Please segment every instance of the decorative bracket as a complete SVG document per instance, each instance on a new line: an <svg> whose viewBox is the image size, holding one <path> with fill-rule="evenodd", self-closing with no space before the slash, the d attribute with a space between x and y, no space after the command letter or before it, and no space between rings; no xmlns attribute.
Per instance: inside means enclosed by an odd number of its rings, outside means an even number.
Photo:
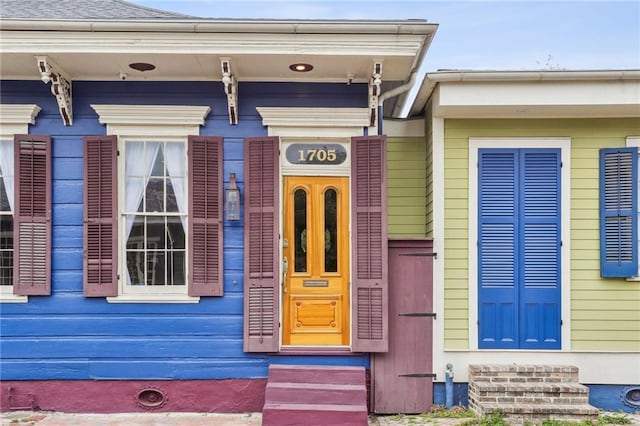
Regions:
<svg viewBox="0 0 640 426"><path fill-rule="evenodd" d="M369 93L369 109L370 127L377 126L378 114L378 98L380 94L380 86L382 82L382 62L373 62L373 72L369 84L368 95Z"/></svg>
<svg viewBox="0 0 640 426"><path fill-rule="evenodd" d="M67 73L51 59L46 56L36 56L38 69L41 75L41 80L46 84L51 82L51 92L56 98L61 116L65 126L71 126L73 121L72 106L72 90L71 79Z"/></svg>
<svg viewBox="0 0 640 426"><path fill-rule="evenodd" d="M237 106L237 81L231 70L230 58L221 58L222 80L227 98L229 120L230 124L235 125L238 123Z"/></svg>

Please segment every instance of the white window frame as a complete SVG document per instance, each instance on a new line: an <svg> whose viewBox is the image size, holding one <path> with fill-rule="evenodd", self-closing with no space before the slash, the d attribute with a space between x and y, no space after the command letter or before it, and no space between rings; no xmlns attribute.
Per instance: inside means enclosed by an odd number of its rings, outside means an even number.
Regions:
<svg viewBox="0 0 640 426"><path fill-rule="evenodd" d="M205 124L205 118L211 110L209 106L147 105L90 105L98 114L100 122L107 125L107 134L118 136L118 149L121 154L118 159L118 273L119 277L118 288L118 296L106 297L109 303L198 303L201 298L188 295L189 282L188 271L188 241L184 240L187 248L186 261L186 286L181 286L127 286L124 272L126 272L126 238L123 242L126 224L123 219L124 205L124 146L127 141L136 141L161 142L165 141L185 143L185 154L189 135L199 135L200 127ZM188 189L189 181L185 182L185 196L188 204ZM188 230L185 230L185 237L188 238ZM185 168L188 177L187 164Z"/></svg>
<svg viewBox="0 0 640 426"><path fill-rule="evenodd" d="M626 147L635 147L639 149L638 158L638 168L640 169L640 136L628 136L626 139ZM626 281L631 281L640 282L640 259L637 271L636 276L627 278ZM640 201L638 201L638 205L636 206L638 223L640 223ZM638 177L639 181L635 183L638 185L637 190L640 190L640 171L639 169ZM637 242L640 251L640 236Z"/></svg>
<svg viewBox="0 0 640 426"><path fill-rule="evenodd" d="M561 182L561 319L563 323L561 330L561 351L570 351L570 271L570 204L571 141L569 137L530 138L523 137L501 138L485 138L475 137L469 138L468 189L468 246L469 254L468 279L469 299L468 310L469 350L478 350L478 246L478 178L479 150L487 148L505 148L522 149L547 148L560 149L562 166ZM512 350L522 352L529 350Z"/></svg>
<svg viewBox="0 0 640 426"><path fill-rule="evenodd" d="M35 124L35 118L41 109L38 105L32 104L0 104L0 139L5 140L9 140L13 143L15 134L29 134L29 124ZM28 296L15 295L13 292L15 286L0 286L0 303L28 303Z"/></svg>

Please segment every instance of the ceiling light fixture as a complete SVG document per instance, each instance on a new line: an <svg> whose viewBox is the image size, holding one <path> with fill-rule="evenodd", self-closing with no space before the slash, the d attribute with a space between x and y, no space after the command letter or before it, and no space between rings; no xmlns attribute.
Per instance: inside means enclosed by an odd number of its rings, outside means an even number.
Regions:
<svg viewBox="0 0 640 426"><path fill-rule="evenodd" d="M148 63L138 62L140 63L132 63L128 66L132 69L142 72L154 70L156 68L155 65Z"/></svg>
<svg viewBox="0 0 640 426"><path fill-rule="evenodd" d="M294 63L289 66L289 69L295 72L307 72L311 71L314 67L310 64L302 63Z"/></svg>

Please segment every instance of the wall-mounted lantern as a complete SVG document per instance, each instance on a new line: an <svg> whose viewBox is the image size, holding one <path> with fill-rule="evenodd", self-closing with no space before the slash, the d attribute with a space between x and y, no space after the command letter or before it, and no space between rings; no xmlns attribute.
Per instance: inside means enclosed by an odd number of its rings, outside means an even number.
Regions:
<svg viewBox="0 0 640 426"><path fill-rule="evenodd" d="M240 220L240 191L236 184L236 173L230 173L230 182L228 187L225 192L225 207L226 219L229 221L236 221Z"/></svg>

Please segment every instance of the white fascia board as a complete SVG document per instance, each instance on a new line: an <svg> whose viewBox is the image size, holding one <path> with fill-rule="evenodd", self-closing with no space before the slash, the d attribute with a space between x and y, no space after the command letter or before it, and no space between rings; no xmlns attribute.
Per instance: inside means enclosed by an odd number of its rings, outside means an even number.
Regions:
<svg viewBox="0 0 640 426"><path fill-rule="evenodd" d="M640 117L640 80L625 80L585 81L526 81L498 82L455 82L438 84L438 88L434 111L435 116L445 118L561 118L600 117Z"/></svg>
<svg viewBox="0 0 640 426"><path fill-rule="evenodd" d="M58 53L89 53L130 54L134 53L157 54L205 54L228 55L257 54L279 54L385 56L414 57L420 50L424 41L425 35L355 34L305 34L217 33L128 32L83 32L1 31L0 36L0 50L4 53L36 53L42 55Z"/></svg>

